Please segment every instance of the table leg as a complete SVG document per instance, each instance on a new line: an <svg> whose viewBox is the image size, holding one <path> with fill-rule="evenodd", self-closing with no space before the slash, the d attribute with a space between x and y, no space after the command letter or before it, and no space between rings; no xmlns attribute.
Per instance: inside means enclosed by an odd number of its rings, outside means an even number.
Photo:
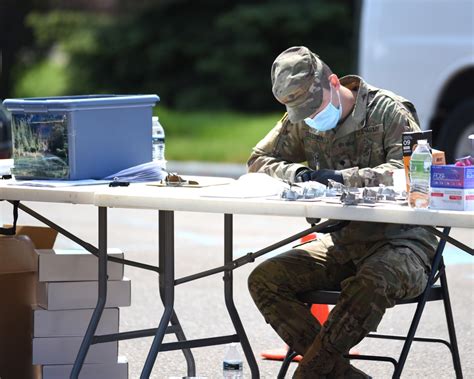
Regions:
<svg viewBox="0 0 474 379"><path fill-rule="evenodd" d="M233 324L238 336L249 366L251 373L252 379L259 379L259 369L255 358L248 339L234 303L233 296L233 275L232 270L226 270L224 273L224 287L225 303ZM233 219L231 214L224 214L224 263L226 264L232 262L233 258Z"/></svg>
<svg viewBox="0 0 474 379"><path fill-rule="evenodd" d="M107 208L103 207L99 207L99 223L98 232L99 236L98 257L98 300L78 353L72 369L70 377L72 379L77 379L79 375L90 346L94 337L95 332L105 306L107 297L107 214Z"/></svg>
<svg viewBox="0 0 474 379"><path fill-rule="evenodd" d="M182 351L187 363L187 377L196 377L196 372L194 356L189 348L183 348ZM180 341L185 341L187 340L175 312L172 313L171 320L171 325L177 326L179 330L175 332L176 338Z"/></svg>
<svg viewBox="0 0 474 379"><path fill-rule="evenodd" d="M186 360L187 366L187 376L192 377L196 376L195 361L191 349L185 347L182 351ZM174 333L178 341L187 341L186 337L180 323L178 319L175 311L173 311L170 321L172 326L175 326L179 329ZM164 291L164 284L160 277L162 277L160 274L159 284L159 288L160 296L164 305L164 298L165 300ZM165 251L165 236L160 234L159 239L159 252ZM164 259L164 254L159 254L159 267L164 267L165 262Z"/></svg>
<svg viewBox="0 0 474 379"><path fill-rule="evenodd" d="M155 362L157 355L160 350L166 330L174 312L174 221L174 211L159 211L159 235L160 247L159 251L160 269L160 274L159 278L160 286L162 290L163 302L165 308L149 352L144 365L140 378L143 379L149 378Z"/></svg>

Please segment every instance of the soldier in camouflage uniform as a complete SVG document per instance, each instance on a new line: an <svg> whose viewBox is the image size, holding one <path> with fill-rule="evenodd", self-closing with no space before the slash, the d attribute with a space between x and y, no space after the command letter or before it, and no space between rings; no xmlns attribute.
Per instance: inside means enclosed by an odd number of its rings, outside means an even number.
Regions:
<svg viewBox="0 0 474 379"><path fill-rule="evenodd" d="M369 378L366 374L350 365L344 355L371 331L375 331L386 309L394 306L396 300L416 297L424 290L437 243L436 238L424 229L416 226L362 222L352 222L342 230L321 237L261 263L249 276L249 290L257 306L266 320L289 346L304 357L295 373L295 378ZM373 87L357 76L347 76L340 79L313 53L305 47L293 47L278 55L272 66L272 90L277 100L286 106L287 112L265 138L258 143L248 161L248 172L260 172L293 182L315 180L325 184L330 179L355 187L393 185L392 171L403 167L401 141L403 132L419 130L417 115L412 103L391 92ZM318 289L342 291L340 298L323 326L311 315L307 306L298 300L296 295L301 292ZM334 110L339 113L334 120Z"/></svg>

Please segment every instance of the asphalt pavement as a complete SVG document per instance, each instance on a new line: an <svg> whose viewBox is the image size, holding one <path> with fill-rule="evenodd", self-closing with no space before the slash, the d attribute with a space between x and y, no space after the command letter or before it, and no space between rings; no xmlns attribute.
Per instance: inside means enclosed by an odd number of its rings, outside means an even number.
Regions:
<svg viewBox="0 0 474 379"><path fill-rule="evenodd" d="M235 333L224 303L222 273L178 286L175 292L175 309L188 339L231 334ZM177 212L175 218L176 278L222 265L223 261L223 215ZM474 378L473 312L474 308L474 259L448 244L446 255L448 280L463 370L465 378ZM156 265L158 244L158 216L156 211L110 209L108 218L109 246L123 249L126 258ZM266 257L263 257L234 271L234 292L235 302L259 365L261 378L275 378L281 362L262 360L259 353L272 349L285 348L284 344L259 313L247 291L247 278L252 269ZM285 217L234 216L234 257L257 250L308 227L305 220ZM120 310L120 331L157 327L163 308L158 293L157 274L126 266L125 274L132 282L132 306ZM455 378L450 353L444 345L417 343L413 344L402 378ZM29 203L32 207L87 241L97 244L97 210L92 206L60 205ZM222 361L227 349L226 345L193 349L198 377L222 378ZM144 338L120 342L120 354L126 356L129 362L129 378L138 379L153 338ZM442 303L436 302L427 305L416 335L448 338ZM182 353L177 351L159 353L151 379L186 376L186 365ZM414 305L403 305L387 311L378 332L402 334L406 332L414 310ZM397 356L401 348L400 342L366 339L353 349L360 354L385 354ZM377 378L391 378L392 364L358 361L353 364ZM234 174L219 171L193 172L169 164L169 168L181 174L201 174L239 176L237 166ZM452 233L470 246L474 246L473 230L457 229ZM0 206L0 222L11 222L11 209L4 201ZM56 243L56 248L78 248L75 244L60 235ZM21 213L19 224L40 224L26 215ZM244 359L244 377L251 378L248 366ZM165 341L175 341L173 335L166 335ZM290 375L297 365L291 364ZM271 255L287 249L283 248Z"/></svg>

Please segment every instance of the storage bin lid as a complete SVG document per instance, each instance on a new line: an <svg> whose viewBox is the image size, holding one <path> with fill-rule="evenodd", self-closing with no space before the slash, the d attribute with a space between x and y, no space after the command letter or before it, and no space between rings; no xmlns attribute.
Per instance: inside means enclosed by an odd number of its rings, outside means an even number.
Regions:
<svg viewBox="0 0 474 379"><path fill-rule="evenodd" d="M153 106L160 98L155 94L150 95L88 95L60 97L31 98L17 99L7 99L3 101L4 106L11 112L28 112L35 113L55 111L69 111L89 109L112 108L121 107Z"/></svg>

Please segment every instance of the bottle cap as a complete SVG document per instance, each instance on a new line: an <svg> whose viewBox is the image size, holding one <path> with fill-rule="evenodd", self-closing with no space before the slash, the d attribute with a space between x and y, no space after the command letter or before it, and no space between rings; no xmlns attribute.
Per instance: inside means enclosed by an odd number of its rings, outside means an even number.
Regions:
<svg viewBox="0 0 474 379"><path fill-rule="evenodd" d="M418 144L427 144L427 142L428 144L427 139L420 139L422 140L418 140Z"/></svg>

